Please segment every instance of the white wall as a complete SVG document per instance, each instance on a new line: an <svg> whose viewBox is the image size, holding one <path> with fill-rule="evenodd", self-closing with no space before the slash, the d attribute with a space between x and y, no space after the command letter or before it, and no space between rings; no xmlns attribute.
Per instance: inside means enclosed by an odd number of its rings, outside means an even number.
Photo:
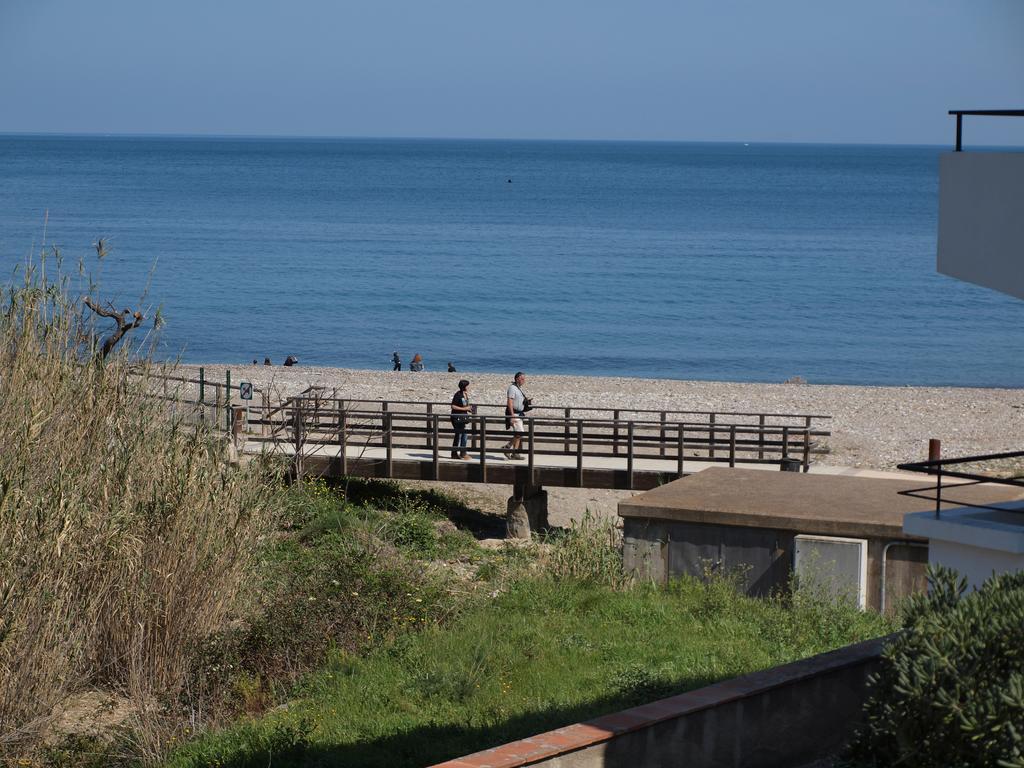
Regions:
<svg viewBox="0 0 1024 768"><path fill-rule="evenodd" d="M969 588L977 588L994 573L1004 573L1024 570L1024 511L1001 512L971 508L958 508L942 511L940 518L936 518L933 512L910 513L904 516L904 533L928 539L930 564L939 564L954 569L967 578ZM1008 510L1021 508L1019 502L998 505Z"/></svg>
<svg viewBox="0 0 1024 768"><path fill-rule="evenodd" d="M939 224L937 269L940 273L1006 293L1024 299L1024 153L952 152L940 156Z"/></svg>
<svg viewBox="0 0 1024 768"><path fill-rule="evenodd" d="M931 540L929 544L929 563L942 565L954 569L967 579L968 587L976 589L995 573L1012 573L1024 569L1024 555L1001 552L950 542Z"/></svg>

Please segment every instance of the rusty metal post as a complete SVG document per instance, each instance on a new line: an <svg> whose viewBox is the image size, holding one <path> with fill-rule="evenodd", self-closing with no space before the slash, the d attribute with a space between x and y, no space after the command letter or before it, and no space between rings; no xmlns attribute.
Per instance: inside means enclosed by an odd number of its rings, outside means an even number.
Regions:
<svg viewBox="0 0 1024 768"><path fill-rule="evenodd" d="M936 487L936 499L935 516L937 520L940 516L942 484L942 468L940 464L934 471L937 476ZM941 461L941 440L934 438L929 439L928 456L928 461ZM959 150L959 121L960 117L958 114L958 152Z"/></svg>

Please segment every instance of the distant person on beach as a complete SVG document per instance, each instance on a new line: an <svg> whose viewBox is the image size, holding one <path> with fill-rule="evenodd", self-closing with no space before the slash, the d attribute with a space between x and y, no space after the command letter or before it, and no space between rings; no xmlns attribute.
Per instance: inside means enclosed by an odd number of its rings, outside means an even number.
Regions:
<svg viewBox="0 0 1024 768"><path fill-rule="evenodd" d="M468 391L470 384L469 380L461 379L458 384L458 390L453 397L451 404L451 421L454 431L451 457L457 459L470 459L467 449L467 435L466 430L471 420L470 415L474 409L470 404Z"/></svg>
<svg viewBox="0 0 1024 768"><path fill-rule="evenodd" d="M288 355L283 364L284 366L289 367L297 365L299 361L297 357L290 355Z"/></svg>
<svg viewBox="0 0 1024 768"><path fill-rule="evenodd" d="M531 400L525 396L522 387L526 379L524 372L516 372L513 382L508 388L506 394L507 399L506 408L506 428L513 432L513 437L503 448L504 455L511 460L517 460L522 458L519 452L522 436L526 431L523 419L526 411L531 409Z"/></svg>
<svg viewBox="0 0 1024 768"><path fill-rule="evenodd" d="M398 352L394 351L392 357L393 367L393 371L402 371L402 362Z"/></svg>
<svg viewBox="0 0 1024 768"><path fill-rule="evenodd" d="M447 364L447 372L452 373L457 372L456 369L451 361L450 360Z"/></svg>
<svg viewBox="0 0 1024 768"><path fill-rule="evenodd" d="M415 354L409 366L409 370L413 372L419 372L424 370L424 366L421 355Z"/></svg>
<svg viewBox="0 0 1024 768"><path fill-rule="evenodd" d="M265 357L263 363L264 366L271 366L272 364L270 357Z"/></svg>
<svg viewBox="0 0 1024 768"><path fill-rule="evenodd" d="M258 360L253 358L252 365L258 365Z"/></svg>

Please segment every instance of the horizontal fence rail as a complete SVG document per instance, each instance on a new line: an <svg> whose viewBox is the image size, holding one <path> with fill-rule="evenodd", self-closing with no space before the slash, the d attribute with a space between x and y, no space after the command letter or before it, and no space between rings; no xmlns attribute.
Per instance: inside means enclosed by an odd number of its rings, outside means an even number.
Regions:
<svg viewBox="0 0 1024 768"><path fill-rule="evenodd" d="M535 466L552 457L572 457L578 485L583 485L584 470L602 469L584 460L623 459L630 488L638 460L658 460L659 473L685 476L688 461L713 462L727 465L796 463L806 471L820 438L831 434L814 423L829 417L787 414L599 408L537 407L523 418L526 429L519 452L532 477ZM348 455L372 453L385 464L385 475L391 477L397 451L414 452L415 459L433 465L432 478L439 477L439 466L451 450L454 431L448 404L411 401L370 401L318 396L314 392L265 409L255 405L249 407L247 433L251 442L286 449L300 467L305 457L336 455L343 475L356 458ZM483 470L481 480L486 482L486 464L497 459L510 436L502 405L479 405L475 414L466 415L467 451Z"/></svg>
<svg viewBox="0 0 1024 768"><path fill-rule="evenodd" d="M586 475L596 472L626 473L622 487L633 488L635 474L645 472L682 478L695 461L731 466L790 463L808 471L812 455L821 450L820 439L829 435L830 416L801 414L604 407L536 406L523 419L527 430L522 436L520 466L533 478L535 468L557 466L573 474L568 484L584 486ZM266 392L255 388L253 400L238 400L239 386L191 377L150 376L151 395L167 401L175 414L231 434L252 448L286 454L300 475L307 459L331 460L338 473L347 474L370 461L379 476L393 477L395 461L428 464L430 478L439 479L441 462L448 462L454 434L449 402L433 401L351 399L325 394L321 387L310 387L298 395L274 403ZM467 451L479 468L472 481L488 482L488 463L502 462L502 446L509 441L504 404L478 404L466 420ZM636 465L648 460L657 460L656 469Z"/></svg>

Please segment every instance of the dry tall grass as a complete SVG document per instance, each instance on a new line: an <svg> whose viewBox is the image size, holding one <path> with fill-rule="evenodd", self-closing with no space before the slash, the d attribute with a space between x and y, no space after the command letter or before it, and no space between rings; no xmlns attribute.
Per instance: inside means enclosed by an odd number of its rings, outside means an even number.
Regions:
<svg viewBox="0 0 1024 768"><path fill-rule="evenodd" d="M222 624L239 593L257 540L265 532L273 488L267 466L229 467L221 444L204 429L168 417L167 403L145 397L149 365L133 362L130 376L127 353L114 354L103 363L96 362L97 338L78 300L69 296L67 282L48 282L32 271L24 282L3 291L0 319L0 746L22 745L35 737L56 705L80 690L97 687L119 692L138 704L140 712L181 685L188 655L195 640Z"/></svg>

